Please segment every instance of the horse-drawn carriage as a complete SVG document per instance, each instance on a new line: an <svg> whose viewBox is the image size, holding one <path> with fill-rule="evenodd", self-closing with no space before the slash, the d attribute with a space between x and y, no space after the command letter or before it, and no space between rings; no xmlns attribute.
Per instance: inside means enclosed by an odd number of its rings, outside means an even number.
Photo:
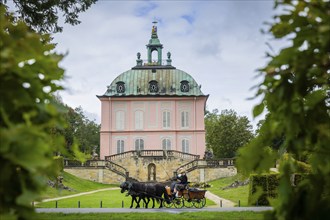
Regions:
<svg viewBox="0 0 330 220"><path fill-rule="evenodd" d="M136 208L140 207L139 202L143 200L147 209L150 198L153 202L152 209L155 205L154 200L160 202L159 208L165 207L169 208L173 207L177 208L181 208L185 207L190 208L194 207L197 208L202 208L205 206L206 202L205 194L206 190L201 190L194 188L189 188L187 185L178 192L178 197L175 197L171 192L170 187L164 185L160 183L143 183L126 181L120 185L121 191L122 193L126 191L128 196L129 194L132 198L130 209L133 207L133 203L136 202Z"/></svg>
<svg viewBox="0 0 330 220"><path fill-rule="evenodd" d="M193 207L198 208L203 208L206 204L206 200L205 196L206 190L200 190L196 188L189 188L187 185L185 188L179 191L178 196L179 197L175 197L172 195L169 187L165 187L168 195L170 199L168 200L171 202L164 202L164 206L170 209L173 205L175 208L180 208L184 207L191 208Z"/></svg>

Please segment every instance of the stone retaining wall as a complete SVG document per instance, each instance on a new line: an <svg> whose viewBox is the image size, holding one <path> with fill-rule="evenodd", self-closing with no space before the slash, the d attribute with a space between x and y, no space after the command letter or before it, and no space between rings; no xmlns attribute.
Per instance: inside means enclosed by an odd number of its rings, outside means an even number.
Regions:
<svg viewBox="0 0 330 220"><path fill-rule="evenodd" d="M72 167L68 168L65 168L64 171L65 171L80 178L88 180L102 183L113 184L117 184L121 182L125 181L125 178L109 170L104 167L95 168L93 167Z"/></svg>
<svg viewBox="0 0 330 220"><path fill-rule="evenodd" d="M127 158L122 158L115 161L114 162L119 165L124 167L129 171L129 176L134 178L140 181L155 181L162 182L168 180L173 177L174 171L179 167L191 161L186 159L180 158L168 158L146 157L129 157ZM81 178L98 182L102 183L106 183L117 184L124 181L125 178L111 171L105 167L65 167L65 171L70 173ZM196 169L186 174L190 182L207 182L223 177L234 176L238 172L234 166L229 166L226 168L204 168Z"/></svg>

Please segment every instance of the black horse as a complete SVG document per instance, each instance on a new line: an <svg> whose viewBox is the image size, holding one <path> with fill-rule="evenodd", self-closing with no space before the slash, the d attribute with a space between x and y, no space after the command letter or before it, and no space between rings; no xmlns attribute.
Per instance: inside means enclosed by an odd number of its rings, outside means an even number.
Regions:
<svg viewBox="0 0 330 220"><path fill-rule="evenodd" d="M146 205L147 208L148 206L148 204L150 200L149 198L146 202L145 197L132 190L130 190L130 182L124 182L120 184L121 192L121 193L125 193L123 192L127 191L127 195L131 196L132 199L131 202L130 208L132 208L135 201L136 205L135 209L136 208L140 208L140 202L142 198L143 200Z"/></svg>
<svg viewBox="0 0 330 220"><path fill-rule="evenodd" d="M150 197L153 201L153 207L151 208L154 208L154 200L155 198L157 202L161 202L160 203L159 209L163 207L163 200L164 200L162 196L164 195L166 202L169 202L169 198L166 192L165 185L158 183L146 183L136 182L126 181L120 185L121 191L122 193L126 191L128 191L128 195L132 195L132 200L131 207L133 206L134 200L137 204L137 208L139 207L139 203L142 198L146 204L146 208L148 208L148 204L150 200ZM139 197L139 200L136 199L136 197Z"/></svg>

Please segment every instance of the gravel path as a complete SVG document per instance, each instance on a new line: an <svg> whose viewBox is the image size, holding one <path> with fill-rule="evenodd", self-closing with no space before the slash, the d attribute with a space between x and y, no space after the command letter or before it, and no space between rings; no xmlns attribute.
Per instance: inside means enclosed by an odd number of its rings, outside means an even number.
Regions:
<svg viewBox="0 0 330 220"><path fill-rule="evenodd" d="M37 207L36 212L41 213L133 213L131 212L140 213L160 213L165 212L170 213L193 212L207 211L208 212L234 212L247 211L260 212L264 211L273 210L273 208L271 207L231 207L229 208L204 208L200 209L192 208L184 208L180 209L170 208L163 208L157 209L159 208L151 209L140 209L118 208L38 208Z"/></svg>
<svg viewBox="0 0 330 220"><path fill-rule="evenodd" d="M94 193L104 191L114 190L118 190L121 188L117 187L113 187L111 188L107 188L96 190L91 191L87 192L80 193L71 195L65 196L55 198L45 199L41 201L43 202L55 201L59 200L75 197L83 195L93 194Z"/></svg>
<svg viewBox="0 0 330 220"><path fill-rule="evenodd" d="M187 208L177 209L173 208L147 209L140 209L118 208L36 208L36 212L41 213L129 213L133 212L142 213L150 213L165 212L170 213L193 212L203 211L216 212L223 212L246 211L252 211L256 212L272 210L274 209L271 207L234 207L234 202L219 197L211 192L207 191L205 197L215 202L217 205L212 206L205 208L200 209L192 208ZM79 196L84 195L92 194L97 192L113 190L118 190L121 188L115 187L113 188L107 188L86 192L71 195L43 200L43 202L53 201L65 199ZM220 202L222 205L221 207Z"/></svg>
<svg viewBox="0 0 330 220"><path fill-rule="evenodd" d="M213 206L210 206L210 208L223 207L234 207L235 204L232 201L221 198L214 194L213 194L209 191L207 191L205 195L205 197L211 200L217 204ZM117 187L113 187L111 188L107 188L80 193L71 195L53 198L47 199L42 200L42 202L56 201L64 199L71 198L84 195L92 194L97 192L113 190L118 190L121 188ZM37 204L37 203L38 202L34 203Z"/></svg>
<svg viewBox="0 0 330 220"><path fill-rule="evenodd" d="M205 194L205 197L211 200L217 204L218 205L213 206L209 206L209 208L224 207L234 207L235 205L232 201L221 198L218 196L214 194L209 191L208 190Z"/></svg>

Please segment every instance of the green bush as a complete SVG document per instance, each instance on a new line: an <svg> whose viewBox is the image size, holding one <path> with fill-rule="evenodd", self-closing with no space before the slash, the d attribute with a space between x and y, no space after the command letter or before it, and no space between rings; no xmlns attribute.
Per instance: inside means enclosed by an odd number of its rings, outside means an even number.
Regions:
<svg viewBox="0 0 330 220"><path fill-rule="evenodd" d="M265 174L261 175L251 175L250 178L249 189L248 204L251 205L255 205L266 206L270 205L269 200L270 197L272 199L277 198L278 192L277 194L277 190L279 183L279 174Z"/></svg>
<svg viewBox="0 0 330 220"><path fill-rule="evenodd" d="M250 176L249 191L248 200L248 204L250 205L269 206L270 204L269 199L276 199L278 195L278 190L280 174L267 174L259 175L255 174ZM292 174L291 185L292 187L296 187L306 178L306 174L302 174L301 173L297 174Z"/></svg>

